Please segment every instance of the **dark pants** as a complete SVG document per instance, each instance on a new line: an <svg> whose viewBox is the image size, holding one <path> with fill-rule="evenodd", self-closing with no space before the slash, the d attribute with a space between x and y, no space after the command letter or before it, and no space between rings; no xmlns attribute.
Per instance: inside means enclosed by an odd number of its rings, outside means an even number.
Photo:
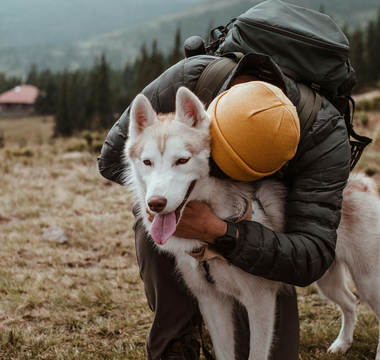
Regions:
<svg viewBox="0 0 380 360"><path fill-rule="evenodd" d="M175 264L173 259L164 254L157 251L140 223L136 223L135 228L136 250L141 276L144 283L145 291L149 306L155 314L154 322L149 330L146 341L147 360L160 360L163 352L169 341L187 334L191 334L196 327L196 302L189 294L182 280L178 275L174 275ZM277 310L275 342L271 352L273 360L299 360L299 323L296 293L294 287L290 293L280 294L277 298ZM237 304L235 311L237 321L235 337L237 360L247 360L249 352L249 327L245 309Z"/></svg>

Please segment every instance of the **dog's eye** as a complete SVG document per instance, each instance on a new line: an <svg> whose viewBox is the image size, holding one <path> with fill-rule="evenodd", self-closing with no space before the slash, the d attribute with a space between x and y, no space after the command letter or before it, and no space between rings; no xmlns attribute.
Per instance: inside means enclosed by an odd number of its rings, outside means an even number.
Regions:
<svg viewBox="0 0 380 360"><path fill-rule="evenodd" d="M190 159L191 158L181 158L177 160L176 165L184 164L188 162Z"/></svg>
<svg viewBox="0 0 380 360"><path fill-rule="evenodd" d="M143 163L147 166L151 166L152 165L150 160L144 160Z"/></svg>

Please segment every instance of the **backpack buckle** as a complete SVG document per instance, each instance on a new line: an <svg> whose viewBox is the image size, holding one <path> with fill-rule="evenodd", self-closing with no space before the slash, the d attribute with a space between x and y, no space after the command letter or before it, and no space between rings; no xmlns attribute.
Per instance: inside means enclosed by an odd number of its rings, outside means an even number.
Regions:
<svg viewBox="0 0 380 360"><path fill-rule="evenodd" d="M317 84L313 83L312 82L310 86L311 88L312 89L318 92L319 93L321 89L321 86Z"/></svg>

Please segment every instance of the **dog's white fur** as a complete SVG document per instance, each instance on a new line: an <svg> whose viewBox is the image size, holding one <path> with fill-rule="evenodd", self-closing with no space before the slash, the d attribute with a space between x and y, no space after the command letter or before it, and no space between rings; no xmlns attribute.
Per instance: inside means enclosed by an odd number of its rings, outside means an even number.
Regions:
<svg viewBox="0 0 380 360"><path fill-rule="evenodd" d="M288 190L281 182L274 180L262 180L250 183L222 180L209 177L210 135L209 131L210 119L197 97L185 88L180 88L176 95L176 114L156 115L146 97L140 94L135 99L132 106L128 140L125 147L126 158L129 164L127 182L136 196L146 230L149 231L151 224L145 211L149 199L153 196L161 196L168 200L163 213L174 211L181 204L192 181L196 180L195 187L187 201L197 200L206 202L217 216L223 219L233 218L242 214L246 207L246 199L251 199L256 206L252 219L276 231L282 231L284 224L284 207ZM201 241L194 239L185 239L172 236L163 246L156 245L159 251L165 251L175 257L178 269L190 290L197 299L211 336L217 360L230 360L235 358L232 310L232 301L234 297L247 308L250 325L250 360L268 360L273 337L276 292L286 289L286 285L251 275L234 266L216 258L209 260L210 273L216 284L209 283L205 277L205 273L200 263L187 254L203 245ZM339 228L335 262L327 272L316 284L320 292L340 306L343 316L343 323L339 336L329 348L330 352L345 352L351 344L356 319L355 312L356 298L347 287L343 268L348 267L363 300L367 302L380 318L380 206L376 186L371 179L362 175L355 175L350 178L344 193L341 224ZM179 164L178 159L189 159L185 164ZM380 360L380 346L375 359Z"/></svg>

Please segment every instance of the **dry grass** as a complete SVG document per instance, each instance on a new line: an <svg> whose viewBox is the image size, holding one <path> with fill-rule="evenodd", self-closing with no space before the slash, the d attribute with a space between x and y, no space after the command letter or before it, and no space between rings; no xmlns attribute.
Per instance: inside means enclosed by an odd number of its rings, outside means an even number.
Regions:
<svg viewBox="0 0 380 360"><path fill-rule="evenodd" d="M64 150L71 147L73 140L58 140L34 144L29 132L33 127L25 126L26 132L22 129L27 119L14 120L8 123L1 120L0 126L19 129L15 137L8 136L13 130L5 131L6 148L0 151L1 194L0 199L0 323L0 355L2 359L56 358L69 359L73 358L100 359L116 358L139 359L144 358L144 337L152 318L146 302L134 253L131 206L126 192L119 186L103 179L98 173L95 154L87 152L68 152ZM43 229L49 226L61 226L69 237L67 244L58 245L41 241ZM51 123L47 121L44 134L51 136ZM19 147L19 139L25 137L28 141L26 147ZM29 124L41 125L40 119L28 119Z"/></svg>
<svg viewBox="0 0 380 360"><path fill-rule="evenodd" d="M145 335L153 316L147 304L135 257L130 199L123 188L102 178L98 173L95 153L88 152L82 139L51 139L53 124L50 118L0 120L0 131L4 130L5 148L0 149L0 325L0 359L145 359ZM378 326L374 314L363 304L358 305L358 324L353 345L347 354L338 356L326 355L326 350L337 335L340 327L340 315L335 306L320 298L314 287L298 289L301 321L301 359L374 359L378 337ZM69 241L62 245L41 241L43 230L49 226L61 226L67 233ZM360 166L364 169L372 167L376 178L380 163L377 157L380 138L369 150ZM380 119L371 118L369 125L376 134L379 129ZM75 144L81 144L81 152L69 151L78 148Z"/></svg>
<svg viewBox="0 0 380 360"><path fill-rule="evenodd" d="M31 117L9 118L0 118L0 133L6 140L6 145L23 147L36 145L40 145L44 143L48 143L53 133L54 125L54 121L52 116Z"/></svg>

